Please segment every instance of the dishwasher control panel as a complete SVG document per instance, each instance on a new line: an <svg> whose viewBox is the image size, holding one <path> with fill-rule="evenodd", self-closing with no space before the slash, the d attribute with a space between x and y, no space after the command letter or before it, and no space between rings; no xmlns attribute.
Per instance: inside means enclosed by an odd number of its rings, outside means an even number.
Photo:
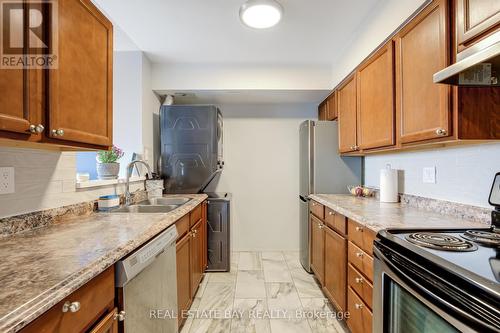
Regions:
<svg viewBox="0 0 500 333"><path fill-rule="evenodd" d="M144 245L126 258L121 260L116 263L116 283L118 287L122 287L153 262L157 256L163 252L168 246L175 245L175 242L178 235L175 225L172 226Z"/></svg>

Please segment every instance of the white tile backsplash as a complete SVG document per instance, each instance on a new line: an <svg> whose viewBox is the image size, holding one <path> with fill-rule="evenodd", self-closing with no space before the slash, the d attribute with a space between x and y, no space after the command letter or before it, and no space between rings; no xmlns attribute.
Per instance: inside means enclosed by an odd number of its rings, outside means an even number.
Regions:
<svg viewBox="0 0 500 333"><path fill-rule="evenodd" d="M46 209L59 207L76 203L94 200L102 195L123 193L125 186L121 184L112 185L104 187L77 190L75 185L76 167L76 152L62 152L26 149L5 147L0 147L0 167L5 166L15 167L15 194L0 195L0 218ZM144 189L143 181L131 184L131 191Z"/></svg>
<svg viewBox="0 0 500 333"><path fill-rule="evenodd" d="M404 175L402 184L400 176L400 192L437 199L484 207L490 207L487 200L495 172L500 172L500 143L461 146L428 150L369 156L365 157L365 185L379 187L379 177L380 169L384 168L389 162L393 168L402 170ZM422 174L424 167L436 167L436 184L423 183Z"/></svg>

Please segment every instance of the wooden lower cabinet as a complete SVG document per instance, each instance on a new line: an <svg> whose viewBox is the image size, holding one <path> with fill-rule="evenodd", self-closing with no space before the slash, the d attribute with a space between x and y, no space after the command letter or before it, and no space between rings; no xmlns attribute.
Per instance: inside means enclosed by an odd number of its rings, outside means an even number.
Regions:
<svg viewBox="0 0 500 333"><path fill-rule="evenodd" d="M325 230L324 261L325 259L324 271L324 285L323 290L341 312L346 310L346 288L347 282L346 277L347 255L347 240L336 232L326 226Z"/></svg>
<svg viewBox="0 0 500 333"><path fill-rule="evenodd" d="M116 310L114 306L115 294L115 286L114 265L94 278L57 304L20 331L23 333L52 333L85 332L91 330L96 333L107 332L116 332L116 322L115 318ZM73 312L67 307L74 306L79 302L79 308ZM99 326L102 330L96 330Z"/></svg>
<svg viewBox="0 0 500 333"><path fill-rule="evenodd" d="M203 272L204 272L202 259L203 255L202 251L203 245L202 224L201 220L192 228L191 232L190 253L191 279L191 286L192 294L196 293L198 286L201 281L203 277Z"/></svg>
<svg viewBox="0 0 500 333"><path fill-rule="evenodd" d="M115 308L115 309L104 317L90 332L91 333L118 333L117 308Z"/></svg>
<svg viewBox="0 0 500 333"><path fill-rule="evenodd" d="M190 250L191 234L189 233L177 242L176 247L177 284L178 315L178 324L179 326L184 322L183 313L184 311L188 310L191 304L191 285Z"/></svg>
<svg viewBox="0 0 500 333"><path fill-rule="evenodd" d="M324 284L324 276L325 272L324 269L325 261L324 263L325 255L325 234L324 230L325 226L322 221L317 218L311 214L310 217L311 252L311 262L310 266L316 277L323 286Z"/></svg>
<svg viewBox="0 0 500 333"><path fill-rule="evenodd" d="M351 314L347 320L347 324L350 329L352 333L367 333L372 332L372 312L368 309L366 305L358 295L349 287L348 289L347 302L348 303L347 310Z"/></svg>
<svg viewBox="0 0 500 333"><path fill-rule="evenodd" d="M207 236L206 203L205 201L175 223L179 234L184 229L184 236L177 240L176 248L177 254L176 258L177 264L177 287L178 309L178 326L181 327L184 323L185 319L183 315L190 307L195 296L197 290L203 278L206 267L207 245ZM191 228L186 231L186 222L198 219L196 223L193 224Z"/></svg>

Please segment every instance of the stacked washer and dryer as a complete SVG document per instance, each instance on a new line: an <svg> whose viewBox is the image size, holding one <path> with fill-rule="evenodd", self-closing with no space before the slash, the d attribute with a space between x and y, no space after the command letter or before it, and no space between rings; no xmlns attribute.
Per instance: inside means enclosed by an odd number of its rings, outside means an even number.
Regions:
<svg viewBox="0 0 500 333"><path fill-rule="evenodd" d="M223 152L223 121L222 114L216 105L163 105L160 110L160 148L159 171L160 175L164 181L164 192L170 194L203 193L210 183L219 176L224 167ZM207 271L230 271L230 207L231 195L227 193L208 193L208 264Z"/></svg>

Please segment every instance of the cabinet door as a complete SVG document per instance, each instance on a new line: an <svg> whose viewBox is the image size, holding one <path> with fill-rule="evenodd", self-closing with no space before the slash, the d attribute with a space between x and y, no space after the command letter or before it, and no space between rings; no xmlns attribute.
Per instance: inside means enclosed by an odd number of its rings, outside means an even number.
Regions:
<svg viewBox="0 0 500 333"><path fill-rule="evenodd" d="M202 226L201 230L202 248L201 254L202 258L202 272L205 272L208 262L208 240L207 219L207 203L206 201L202 203Z"/></svg>
<svg viewBox="0 0 500 333"><path fill-rule="evenodd" d="M190 256L191 233L188 232L182 239L177 242L176 247L176 256L177 278L178 317L178 325L180 326L184 320L182 312L189 309L191 302L191 279Z"/></svg>
<svg viewBox="0 0 500 333"><path fill-rule="evenodd" d="M55 139L105 146L112 146L112 60L113 56L112 37L112 25L89 0L67 0L58 2L58 41L59 45L58 64L58 69L49 71L49 136Z"/></svg>
<svg viewBox="0 0 500 333"><path fill-rule="evenodd" d="M42 83L41 70L7 69L0 69L0 131L5 131L11 133L20 133L25 135L17 138L28 139L35 142L41 138L41 133L32 133L29 126L44 126L42 123L42 105L41 96L42 90L41 85Z"/></svg>
<svg viewBox="0 0 500 333"><path fill-rule="evenodd" d="M395 137L394 70L393 41L391 41L359 67L357 75L357 93L358 131L359 145L361 149L379 148L395 145Z"/></svg>
<svg viewBox="0 0 500 333"><path fill-rule="evenodd" d="M90 332L91 333L117 333L118 331L118 325L116 317L117 313L117 309L115 307L115 309L104 317Z"/></svg>
<svg viewBox="0 0 500 333"><path fill-rule="evenodd" d="M202 253L203 249L202 228L202 224L201 219L191 230L192 240L191 238L190 251L191 277L191 297L193 298L195 293L202 278L203 270L202 266L203 264L203 259Z"/></svg>
<svg viewBox="0 0 500 333"><path fill-rule="evenodd" d="M338 116L337 111L336 99L335 92L328 97L327 102L327 120L331 120L330 121L337 119Z"/></svg>
<svg viewBox="0 0 500 333"><path fill-rule="evenodd" d="M486 36L496 28L500 27L500 1L496 0L456 0L457 2L456 8L457 18L456 26L457 30L457 38L458 50L461 51L475 42Z"/></svg>
<svg viewBox="0 0 500 333"><path fill-rule="evenodd" d="M320 104L318 108L318 120L322 121L327 120L327 106L325 101L324 103Z"/></svg>
<svg viewBox="0 0 500 333"><path fill-rule="evenodd" d="M324 286L324 249L325 243L324 228L324 224L318 219L310 214L310 223L311 245L311 268L319 281Z"/></svg>
<svg viewBox="0 0 500 333"><path fill-rule="evenodd" d="M357 106L356 95L356 81L354 75L348 79L338 90L337 98L339 131L339 151L342 153L355 151L357 147L357 114L356 110Z"/></svg>
<svg viewBox="0 0 500 333"><path fill-rule="evenodd" d="M325 288L332 300L336 304L340 311L346 311L346 287L347 281L346 277L347 265L347 240L329 228L324 228L325 232L325 281L324 279Z"/></svg>
<svg viewBox="0 0 500 333"><path fill-rule="evenodd" d="M449 101L450 86L433 83L433 74L449 65L448 11L446 0L435 0L404 28L400 32L395 38L396 46L396 104L399 121L401 143L408 143L448 136L451 134L451 109Z"/></svg>

